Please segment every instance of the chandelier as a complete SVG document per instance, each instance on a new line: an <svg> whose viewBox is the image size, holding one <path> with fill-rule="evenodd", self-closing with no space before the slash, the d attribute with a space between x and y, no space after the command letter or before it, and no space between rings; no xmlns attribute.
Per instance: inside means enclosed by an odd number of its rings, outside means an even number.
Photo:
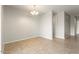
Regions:
<svg viewBox="0 0 79 59"><path fill-rule="evenodd" d="M32 15L38 15L39 13L37 10L36 5L33 5L33 10L29 13Z"/></svg>

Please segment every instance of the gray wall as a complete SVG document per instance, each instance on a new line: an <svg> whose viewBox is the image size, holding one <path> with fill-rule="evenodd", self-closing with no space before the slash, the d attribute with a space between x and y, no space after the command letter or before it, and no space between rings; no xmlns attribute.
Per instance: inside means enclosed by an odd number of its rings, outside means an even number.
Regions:
<svg viewBox="0 0 79 59"><path fill-rule="evenodd" d="M38 34L38 20L35 18L27 15L26 12L20 10L16 8L14 8L7 6L3 6L3 23L2 21L3 29L3 33L2 31L3 35L2 35L5 42L16 41L14 40L24 39L35 36Z"/></svg>
<svg viewBox="0 0 79 59"><path fill-rule="evenodd" d="M33 37L31 38L41 36L45 38L51 39L52 41L52 12L49 12L41 16L37 16L35 17L27 15L26 12L23 11L17 8L16 8L9 6L3 6L3 15L2 19L3 17L2 24L2 38L5 44L6 43L20 40L21 39L27 39Z"/></svg>

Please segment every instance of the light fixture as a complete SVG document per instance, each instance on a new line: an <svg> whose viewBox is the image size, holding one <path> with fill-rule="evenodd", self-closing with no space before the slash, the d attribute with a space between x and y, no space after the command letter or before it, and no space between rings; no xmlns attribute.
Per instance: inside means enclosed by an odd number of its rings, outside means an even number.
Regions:
<svg viewBox="0 0 79 59"><path fill-rule="evenodd" d="M36 5L33 5L33 10L29 13L33 15L38 15L39 13L37 10Z"/></svg>

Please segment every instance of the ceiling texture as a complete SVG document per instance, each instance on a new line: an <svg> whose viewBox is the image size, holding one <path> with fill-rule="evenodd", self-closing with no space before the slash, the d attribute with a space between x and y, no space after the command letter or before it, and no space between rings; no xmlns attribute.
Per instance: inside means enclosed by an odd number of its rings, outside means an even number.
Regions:
<svg viewBox="0 0 79 59"><path fill-rule="evenodd" d="M79 5L36 5L36 9L39 11L39 15L41 15L50 11L52 11L54 13L58 13L64 11L71 15L75 16L79 16ZM31 15L29 14L32 9L33 5L7 5L8 7L12 7L20 9L24 11L28 14Z"/></svg>

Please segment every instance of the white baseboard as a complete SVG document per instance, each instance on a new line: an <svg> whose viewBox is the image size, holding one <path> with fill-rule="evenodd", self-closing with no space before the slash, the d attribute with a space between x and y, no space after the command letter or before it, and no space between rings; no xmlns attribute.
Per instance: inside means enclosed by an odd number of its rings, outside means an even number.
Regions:
<svg viewBox="0 0 79 59"><path fill-rule="evenodd" d="M32 36L30 37L25 38L21 39L19 39L12 41L3 43L6 44L11 43L23 40L25 40L38 37L39 36Z"/></svg>
<svg viewBox="0 0 79 59"><path fill-rule="evenodd" d="M36 35L38 36L33 36L21 39L18 39L13 41L5 42L4 44L12 43L15 42L28 39L39 37L42 37L47 39L52 40L53 38L42 35Z"/></svg>
<svg viewBox="0 0 79 59"><path fill-rule="evenodd" d="M65 37L60 36L56 36L56 38L63 39L65 39Z"/></svg>
<svg viewBox="0 0 79 59"><path fill-rule="evenodd" d="M69 35L72 36L76 36L73 34Z"/></svg>
<svg viewBox="0 0 79 59"><path fill-rule="evenodd" d="M47 36L41 35L38 36L51 40L54 38L52 38Z"/></svg>

